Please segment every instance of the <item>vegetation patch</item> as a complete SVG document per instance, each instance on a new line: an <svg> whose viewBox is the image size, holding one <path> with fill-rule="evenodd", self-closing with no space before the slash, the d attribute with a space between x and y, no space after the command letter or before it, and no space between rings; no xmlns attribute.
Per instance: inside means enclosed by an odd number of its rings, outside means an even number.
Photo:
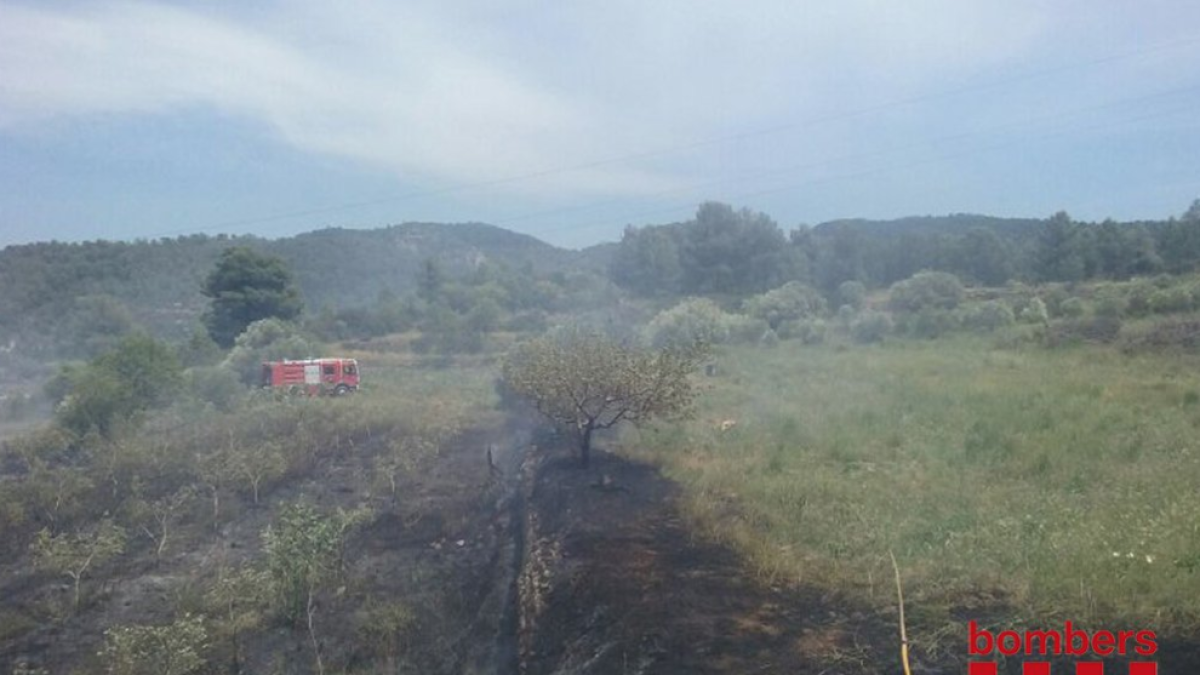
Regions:
<svg viewBox="0 0 1200 675"><path fill-rule="evenodd" d="M699 401L697 421L660 425L625 442L626 452L652 456L685 486L690 512L704 530L739 547L764 582L811 584L846 591L881 604L889 604L890 550L900 561L919 639L959 647L962 612L1038 624L1062 616L1097 625L1143 625L1169 634L1190 635L1200 624L1200 616L1190 599L1200 592L1195 528L1200 457L1192 416L1176 412L1200 383L1176 358L1126 357L1098 346L1059 350L994 351L978 340L959 338L934 342L899 342L850 350L785 343L776 350L731 347L718 359L722 371ZM731 429L718 421L737 420Z"/></svg>

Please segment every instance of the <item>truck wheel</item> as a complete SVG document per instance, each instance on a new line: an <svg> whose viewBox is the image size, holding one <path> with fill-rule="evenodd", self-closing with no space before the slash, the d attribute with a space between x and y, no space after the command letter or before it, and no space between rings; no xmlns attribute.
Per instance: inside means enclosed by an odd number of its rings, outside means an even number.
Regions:
<svg viewBox="0 0 1200 675"><path fill-rule="evenodd" d="M345 384L341 384L336 387L334 391L334 396L344 396L350 392L350 388Z"/></svg>

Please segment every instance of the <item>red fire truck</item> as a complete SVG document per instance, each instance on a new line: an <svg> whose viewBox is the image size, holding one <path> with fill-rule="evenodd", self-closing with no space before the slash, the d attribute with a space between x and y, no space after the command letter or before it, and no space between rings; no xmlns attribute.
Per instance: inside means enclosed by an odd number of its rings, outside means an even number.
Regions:
<svg viewBox="0 0 1200 675"><path fill-rule="evenodd" d="M318 359L263 362L261 387L309 395L343 395L358 390L360 378L358 365L356 359L334 358L323 358Z"/></svg>

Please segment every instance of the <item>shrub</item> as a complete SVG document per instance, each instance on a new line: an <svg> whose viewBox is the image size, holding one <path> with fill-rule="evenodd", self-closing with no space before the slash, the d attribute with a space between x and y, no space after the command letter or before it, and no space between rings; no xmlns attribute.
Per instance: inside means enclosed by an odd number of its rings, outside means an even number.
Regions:
<svg viewBox="0 0 1200 675"><path fill-rule="evenodd" d="M1150 313L1150 298L1154 292L1154 286L1146 282L1137 282L1130 287L1126 305L1126 314L1131 317L1143 317Z"/></svg>
<svg viewBox="0 0 1200 675"><path fill-rule="evenodd" d="M839 329L845 332L849 332L852 324L857 315L857 310L848 305L842 305L838 310L836 317Z"/></svg>
<svg viewBox="0 0 1200 675"><path fill-rule="evenodd" d="M1166 314L1184 312L1192 310L1192 296L1188 289L1181 287L1175 287L1155 291L1149 296L1148 303L1150 311L1157 314Z"/></svg>
<svg viewBox="0 0 1200 675"><path fill-rule="evenodd" d="M848 306L855 310L862 310L865 306L867 293L866 288L861 282L852 280L844 282L838 286L836 298L839 306Z"/></svg>
<svg viewBox="0 0 1200 675"><path fill-rule="evenodd" d="M1077 319L1064 321L1053 326L1047 331L1045 338L1048 346L1059 346L1080 342L1109 343L1115 340L1118 336L1122 326L1121 318L1113 317L1102 317L1098 316L1090 319Z"/></svg>
<svg viewBox="0 0 1200 675"><path fill-rule="evenodd" d="M1070 299L1071 295L1064 286L1055 284L1047 287L1041 297L1046 306L1049 317L1057 317L1064 316L1062 305Z"/></svg>
<svg viewBox="0 0 1200 675"><path fill-rule="evenodd" d="M747 344L752 343L760 339L769 326L766 321L739 314L727 314L728 342L735 344Z"/></svg>
<svg viewBox="0 0 1200 675"><path fill-rule="evenodd" d="M826 305L825 300L817 290L804 284L793 281L766 293L747 299L744 304L747 315L766 321L771 329L775 329L784 321L800 319L817 315L825 311Z"/></svg>
<svg viewBox="0 0 1200 675"><path fill-rule="evenodd" d="M1167 320L1155 325L1149 330L1143 334L1132 337L1126 341L1123 347L1126 351L1136 351L1142 349L1164 349L1181 348L1188 351L1200 351L1200 321L1192 320Z"/></svg>
<svg viewBox="0 0 1200 675"><path fill-rule="evenodd" d="M1058 304L1058 315L1063 317L1072 318L1077 318L1085 315L1085 305L1082 299L1078 297L1069 297Z"/></svg>
<svg viewBox="0 0 1200 675"><path fill-rule="evenodd" d="M903 316L898 325L901 331L917 338L930 339L937 338L956 329L958 325L957 316L951 311L927 308L916 313Z"/></svg>
<svg viewBox="0 0 1200 675"><path fill-rule="evenodd" d="M1010 326L1015 322L1015 315L1011 308L1006 302L999 300L991 300L970 307L963 317L963 324L966 329L981 333L986 333Z"/></svg>
<svg viewBox="0 0 1200 675"><path fill-rule="evenodd" d="M273 318L253 322L235 341L235 345L221 366L233 371L244 384L256 384L261 376L261 365L263 361L283 359L302 359L316 356L316 345L300 333L299 329L293 324Z"/></svg>
<svg viewBox="0 0 1200 675"><path fill-rule="evenodd" d="M963 286L957 277L946 272L923 271L893 285L890 291L889 306L896 311L918 312L925 309L934 309L951 310L957 307L965 293Z"/></svg>
<svg viewBox="0 0 1200 675"><path fill-rule="evenodd" d="M891 317L885 313L869 310L860 314L851 325L851 334L854 340L861 343L881 342L893 328Z"/></svg>
<svg viewBox="0 0 1200 675"><path fill-rule="evenodd" d="M1048 322L1049 316L1044 302L1039 297L1033 297L1020 313L1020 319L1023 323L1040 324L1044 324Z"/></svg>
<svg viewBox="0 0 1200 675"><path fill-rule="evenodd" d="M67 394L56 413L59 423L65 428L82 435L93 429L107 436L115 425L146 409L166 405L182 384L182 369L172 350L166 345L146 336L132 336L124 339L112 350L94 359L84 367L70 370L65 376Z"/></svg>
<svg viewBox="0 0 1200 675"><path fill-rule="evenodd" d="M648 341L656 348L679 345L689 345L699 341L711 344L725 343L729 340L731 317L711 300L704 298L697 298L684 301L656 315L646 328Z"/></svg>
<svg viewBox="0 0 1200 675"><path fill-rule="evenodd" d="M306 504L297 503L283 507L276 522L269 525L263 534L263 540L275 609L288 620L297 621L304 616L316 592L335 572L341 536L335 519L322 514Z"/></svg>
<svg viewBox="0 0 1200 675"><path fill-rule="evenodd" d="M783 323L778 331L779 337L786 339L799 339L803 344L810 345L820 344L824 342L827 331L827 324L821 318L801 321L791 321Z"/></svg>
<svg viewBox="0 0 1200 675"><path fill-rule="evenodd" d="M187 675L201 670L207 664L203 654L207 647L208 635L201 618L186 615L170 624L159 626L135 625L110 628L105 633L106 643L102 655L108 663L108 672L117 675Z"/></svg>
<svg viewBox="0 0 1200 675"><path fill-rule="evenodd" d="M186 371L187 389L195 399L211 405L220 412L231 412L245 396L247 391L233 371L225 368L209 366L199 366Z"/></svg>
<svg viewBox="0 0 1200 675"><path fill-rule="evenodd" d="M1107 288L1102 292L1097 294L1094 309L1095 316L1121 317L1126 311L1126 302L1124 297L1113 289Z"/></svg>

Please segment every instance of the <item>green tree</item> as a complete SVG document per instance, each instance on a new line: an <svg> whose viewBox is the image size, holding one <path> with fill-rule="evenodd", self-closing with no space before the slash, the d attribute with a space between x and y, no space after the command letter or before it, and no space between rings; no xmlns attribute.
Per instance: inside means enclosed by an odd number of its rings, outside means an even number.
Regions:
<svg viewBox="0 0 1200 675"><path fill-rule="evenodd" d="M539 412L551 421L569 429L576 435L583 465L589 465L593 433L598 429L607 429L623 421L638 423L657 417L677 417L689 414L695 391L689 376L707 356L707 346L702 344L653 351L631 346L600 334L579 330L569 330L562 333L533 340L517 349L503 365L503 380L511 390L530 400Z"/></svg>
<svg viewBox="0 0 1200 675"><path fill-rule="evenodd" d="M440 296L446 284L445 275L437 261L431 258L426 258L423 262L420 272L417 277L417 291L418 297L428 303L435 303Z"/></svg>
<svg viewBox="0 0 1200 675"><path fill-rule="evenodd" d="M957 253L957 269L961 270L967 277L987 286L1001 286L1013 277L1013 254L1007 241L1000 239L992 229L983 227L976 227L967 232L960 243Z"/></svg>
<svg viewBox="0 0 1200 675"><path fill-rule="evenodd" d="M242 672L238 665L243 661L242 635L258 627L263 623L265 611L269 601L268 594L271 584L271 577L266 571L255 567L247 566L235 570L222 567L218 572L218 577L205 595L206 608L220 620L213 623L216 639L229 644L232 654L234 667L232 672Z"/></svg>
<svg viewBox="0 0 1200 675"><path fill-rule="evenodd" d="M339 529L334 519L323 515L309 505L298 503L283 507L275 523L268 526L263 535L264 546L267 557L267 566L277 610L290 621L299 621L310 611L314 597L323 584L335 574L339 547Z"/></svg>
<svg viewBox="0 0 1200 675"><path fill-rule="evenodd" d="M278 257L260 254L246 247L227 248L222 254L216 266L203 283L202 293L212 300L210 306L202 319L214 341L225 349L231 347L236 337L255 321L273 317L285 320L295 319L301 313L303 305L291 273L284 261Z"/></svg>
<svg viewBox="0 0 1200 675"><path fill-rule="evenodd" d="M48 529L41 530L31 545L31 550L38 565L67 575L73 582L73 606L77 608L80 601L81 581L92 567L120 554L124 551L126 540L125 530L106 518L91 530L70 534L53 535Z"/></svg>
<svg viewBox="0 0 1200 675"><path fill-rule="evenodd" d="M1079 281L1085 276L1085 254L1081 226L1073 221L1066 212L1058 212L1045 222L1038 236L1037 273L1042 281Z"/></svg>
<svg viewBox="0 0 1200 675"><path fill-rule="evenodd" d="M324 668L315 626L316 596L326 582L336 575L343 550L343 543L350 529L365 520L370 511L360 510L347 512L340 510L336 517L321 515L313 507L300 503L284 507L277 520L265 530L263 537L268 571L277 608L288 620L297 621L304 619L313 650L317 673L324 673Z"/></svg>
<svg viewBox="0 0 1200 675"><path fill-rule="evenodd" d="M678 292L682 273L678 241L678 228L649 226L640 228L630 226L625 229L621 242L615 250L608 272L615 283L637 294L645 296L670 296Z"/></svg>
<svg viewBox="0 0 1200 675"><path fill-rule="evenodd" d="M785 235L767 215L746 209L736 210L725 204L709 202L699 206L695 219L684 228L680 254L684 292L700 294L719 293L748 293L761 292L778 286L799 275L799 255L787 243Z"/></svg>
<svg viewBox="0 0 1200 675"><path fill-rule="evenodd" d="M71 370L66 375L68 393L56 413L59 423L65 428L82 435L93 429L106 436L110 435L116 423L129 420L137 412L167 404L183 385L182 368L173 351L165 344L144 335L135 335L123 339L113 350L101 355L82 368Z"/></svg>

